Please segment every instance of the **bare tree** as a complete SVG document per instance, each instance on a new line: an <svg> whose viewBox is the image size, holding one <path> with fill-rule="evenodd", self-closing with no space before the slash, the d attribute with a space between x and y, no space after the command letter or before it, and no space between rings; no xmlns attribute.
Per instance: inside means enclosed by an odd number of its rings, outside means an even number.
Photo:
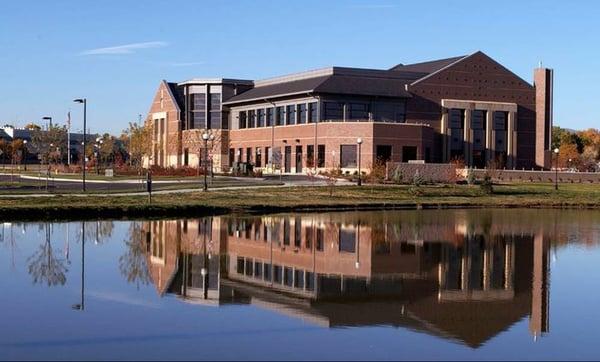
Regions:
<svg viewBox="0 0 600 362"><path fill-rule="evenodd" d="M119 257L119 269L121 273L126 279L128 283L134 283L139 290L140 285L145 285L150 284L151 280L148 268L145 247L142 236L143 232L140 222L132 222L129 229L128 238L124 240L126 246L125 253Z"/></svg>
<svg viewBox="0 0 600 362"><path fill-rule="evenodd" d="M49 286L64 285L66 282L66 274L68 270L66 259L62 258L60 253L55 254L50 239L50 228L48 224L46 224L45 229L46 236L44 241L33 255L28 258L28 269L29 273L32 277L35 284L40 283L45 283Z"/></svg>

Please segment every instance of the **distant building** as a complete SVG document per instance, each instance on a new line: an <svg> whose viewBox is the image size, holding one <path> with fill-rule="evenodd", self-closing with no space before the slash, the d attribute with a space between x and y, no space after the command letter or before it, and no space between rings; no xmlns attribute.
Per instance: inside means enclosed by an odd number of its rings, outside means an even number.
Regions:
<svg viewBox="0 0 600 362"><path fill-rule="evenodd" d="M533 85L522 79L482 52L469 55L406 65L400 64L385 70L332 67L257 81L221 78L211 79L194 79L179 83L161 82L146 119L153 124L153 152L145 163L163 166L197 166L203 151L202 130L210 130L216 137L210 145L215 169L226 171L236 162L247 162L267 172L279 169L287 173L300 173L312 169L340 168L351 171L357 168L358 153L357 140L362 139L361 159L366 170L377 161L398 161L423 160L427 162L448 162L459 158L467 165L483 167L494 161L498 167L517 168L549 168L552 120L553 70L544 68L534 69Z"/></svg>
<svg viewBox="0 0 600 362"><path fill-rule="evenodd" d="M0 139L4 139L8 142L19 139L22 140L27 141L27 162L38 161L38 151L35 146L31 143L33 130L25 128L17 128L10 126L5 126L0 129ZM70 144L69 145L71 158L71 162L78 162L80 158L79 157L83 152L83 133L75 133L71 132L69 135ZM88 134L86 137L88 142L93 142L99 136L96 134ZM42 129L40 132L47 132Z"/></svg>

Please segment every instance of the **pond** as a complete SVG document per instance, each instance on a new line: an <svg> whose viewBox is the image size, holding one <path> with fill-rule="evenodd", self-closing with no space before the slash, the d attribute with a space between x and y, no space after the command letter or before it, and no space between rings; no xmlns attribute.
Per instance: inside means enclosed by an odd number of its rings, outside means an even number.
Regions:
<svg viewBox="0 0 600 362"><path fill-rule="evenodd" d="M596 336L600 335L600 211L503 209L499 210L438 210L347 212L257 215L228 215L193 219L48 223L5 223L0 226L0 323L0 359L421 359L600 359Z"/></svg>

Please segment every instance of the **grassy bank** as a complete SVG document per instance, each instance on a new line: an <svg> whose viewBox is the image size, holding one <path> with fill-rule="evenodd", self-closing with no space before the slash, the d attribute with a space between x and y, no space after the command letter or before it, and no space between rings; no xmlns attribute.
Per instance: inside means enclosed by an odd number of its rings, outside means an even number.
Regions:
<svg viewBox="0 0 600 362"><path fill-rule="evenodd" d="M557 192L551 184L494 185L494 195L483 195L478 187L462 185L450 186L424 186L417 188L406 186L350 186L336 187L330 197L330 189L326 187L288 187L230 190L177 194L155 195L151 204L146 196L90 196L86 197L66 196L0 199L0 218L5 220L44 219L83 219L103 217L114 218L123 218L181 216L197 216L217 213L244 212L305 211L356 209L474 207L535 207L600 208L600 189L597 185L575 184L563 184Z"/></svg>

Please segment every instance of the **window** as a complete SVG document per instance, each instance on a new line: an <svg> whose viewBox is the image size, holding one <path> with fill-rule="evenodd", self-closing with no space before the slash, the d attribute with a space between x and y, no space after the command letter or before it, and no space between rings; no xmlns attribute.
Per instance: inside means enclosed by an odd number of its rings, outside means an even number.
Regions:
<svg viewBox="0 0 600 362"><path fill-rule="evenodd" d="M250 259L246 259L245 272L246 276L253 276L253 268L254 264L252 260Z"/></svg>
<svg viewBox="0 0 600 362"><path fill-rule="evenodd" d="M496 130L506 130L506 128L507 112L499 111L494 111L493 116L493 129Z"/></svg>
<svg viewBox="0 0 600 362"><path fill-rule="evenodd" d="M324 105L324 115L323 119L327 121L342 121L343 119L343 103L337 102L325 102Z"/></svg>
<svg viewBox="0 0 600 362"><path fill-rule="evenodd" d="M268 165L270 161L270 157L271 149L270 147L266 147L265 150L265 165Z"/></svg>
<svg viewBox="0 0 600 362"><path fill-rule="evenodd" d="M240 111L239 114L239 128L242 129L247 128L247 112L245 111Z"/></svg>
<svg viewBox="0 0 600 362"><path fill-rule="evenodd" d="M235 150L234 148L230 148L229 151L229 166L231 167L232 165L235 161Z"/></svg>
<svg viewBox="0 0 600 362"><path fill-rule="evenodd" d="M347 252L354 253L356 250L356 230L340 230L339 251L342 252Z"/></svg>
<svg viewBox="0 0 600 362"><path fill-rule="evenodd" d="M324 251L324 229L318 228L316 234L316 247L317 251Z"/></svg>
<svg viewBox="0 0 600 362"><path fill-rule="evenodd" d="M256 147L255 156L255 167L259 167L258 168L262 167L261 162L261 149L260 147Z"/></svg>
<svg viewBox="0 0 600 362"><path fill-rule="evenodd" d="M256 111L254 110L249 110L248 113L248 128L252 128L256 127Z"/></svg>
<svg viewBox="0 0 600 362"><path fill-rule="evenodd" d="M287 121L286 124L288 125L292 125L296 123L296 120L295 105L288 105L286 108L287 117Z"/></svg>
<svg viewBox="0 0 600 362"><path fill-rule="evenodd" d="M284 124L284 111L282 106L278 106L280 107L276 107L275 118L275 124L276 126L280 126Z"/></svg>
<svg viewBox="0 0 600 362"><path fill-rule="evenodd" d="M238 148L237 153L237 158L238 162L242 162L242 153L243 149L242 148Z"/></svg>
<svg viewBox="0 0 600 362"><path fill-rule="evenodd" d="M375 102L374 121L378 122L405 123L405 102L398 103L392 102Z"/></svg>
<svg viewBox="0 0 600 362"><path fill-rule="evenodd" d="M186 148L184 150L184 166L188 166L189 164L189 150L190 149Z"/></svg>
<svg viewBox="0 0 600 362"><path fill-rule="evenodd" d="M284 221L283 236L283 241L284 245L290 245L290 223L289 218L286 218Z"/></svg>
<svg viewBox="0 0 600 362"><path fill-rule="evenodd" d="M196 93L194 94L190 94L190 98L191 110L194 111L205 111L206 109L206 94L204 93Z"/></svg>
<svg viewBox="0 0 600 362"><path fill-rule="evenodd" d="M254 277L258 279L262 279L263 265L263 263L261 262L255 262L254 265Z"/></svg>
<svg viewBox="0 0 600 362"><path fill-rule="evenodd" d="M264 272L264 280L270 282L272 278L272 271L271 264L267 264L265 263L263 268Z"/></svg>
<svg viewBox="0 0 600 362"><path fill-rule="evenodd" d="M449 112L449 128L454 129L463 129L464 127L464 110L462 109L450 109Z"/></svg>
<svg viewBox="0 0 600 362"><path fill-rule="evenodd" d="M314 230L310 227L305 227L305 248L308 249L312 249L313 231Z"/></svg>
<svg viewBox="0 0 600 362"><path fill-rule="evenodd" d="M345 168L353 168L357 167L357 145L351 144L353 145L340 145L340 167Z"/></svg>
<svg viewBox="0 0 600 362"><path fill-rule="evenodd" d="M217 129L221 128L221 93L210 93L210 108L208 128L213 129Z"/></svg>
<svg viewBox="0 0 600 362"><path fill-rule="evenodd" d="M314 145L307 145L306 163L306 167L310 168L313 167L314 167Z"/></svg>
<svg viewBox="0 0 600 362"><path fill-rule="evenodd" d="M325 167L325 154L326 148L325 150L325 145L318 145L317 163L317 167L321 168Z"/></svg>
<svg viewBox="0 0 600 362"><path fill-rule="evenodd" d="M257 127L264 127L265 121L265 110L263 109L258 109L257 112Z"/></svg>
<svg viewBox="0 0 600 362"><path fill-rule="evenodd" d="M407 162L411 160L417 160L417 147L415 146L403 146L402 149L402 162Z"/></svg>
<svg viewBox="0 0 600 362"><path fill-rule="evenodd" d="M247 163L251 163L252 161L252 148L248 147L247 149L246 147L246 161Z"/></svg>
<svg viewBox="0 0 600 362"><path fill-rule="evenodd" d="M200 129L205 128L206 122L206 93L196 93L194 94L190 94L190 108L191 114L190 125L190 129Z"/></svg>
<svg viewBox="0 0 600 362"><path fill-rule="evenodd" d="M274 265L273 268L273 281L276 283L281 283L282 281L282 267L279 265Z"/></svg>
<svg viewBox="0 0 600 362"><path fill-rule="evenodd" d="M298 124L305 124L307 121L307 108L306 104L303 103L298 105Z"/></svg>
<svg viewBox="0 0 600 362"><path fill-rule="evenodd" d="M301 226L301 218L295 218L294 231L294 246L300 248L301 246L301 237L302 233Z"/></svg>
<svg viewBox="0 0 600 362"><path fill-rule="evenodd" d="M284 267L284 285L291 287L293 286L293 276L294 278L293 268L289 267Z"/></svg>
<svg viewBox="0 0 600 362"><path fill-rule="evenodd" d="M317 107L318 103L316 102L310 102L308 106L308 123L315 123L317 122L318 112Z"/></svg>
<svg viewBox="0 0 600 362"><path fill-rule="evenodd" d="M485 111L483 110L474 110L472 111L471 124L471 128L474 130L481 130L485 129Z"/></svg>
<svg viewBox="0 0 600 362"><path fill-rule="evenodd" d="M236 270L238 274L242 274L244 273L245 265L245 261L243 257L238 257L237 260L237 266Z"/></svg>
<svg viewBox="0 0 600 362"><path fill-rule="evenodd" d="M304 271L302 270L295 270L294 273L294 287L299 288L304 288Z"/></svg>
<svg viewBox="0 0 600 362"><path fill-rule="evenodd" d="M222 125L221 119L221 112L219 111L212 111L209 113L208 128L211 129L220 129Z"/></svg>
<svg viewBox="0 0 600 362"><path fill-rule="evenodd" d="M193 111L191 115L191 121L190 128L193 129L201 129L205 128L206 122L206 113L203 111Z"/></svg>
<svg viewBox="0 0 600 362"><path fill-rule="evenodd" d="M266 126L269 127L273 126L274 118L274 108L267 108L266 111Z"/></svg>
<svg viewBox="0 0 600 362"><path fill-rule="evenodd" d="M349 112L348 121L355 121L368 120L369 118L368 105L364 103L349 103Z"/></svg>

